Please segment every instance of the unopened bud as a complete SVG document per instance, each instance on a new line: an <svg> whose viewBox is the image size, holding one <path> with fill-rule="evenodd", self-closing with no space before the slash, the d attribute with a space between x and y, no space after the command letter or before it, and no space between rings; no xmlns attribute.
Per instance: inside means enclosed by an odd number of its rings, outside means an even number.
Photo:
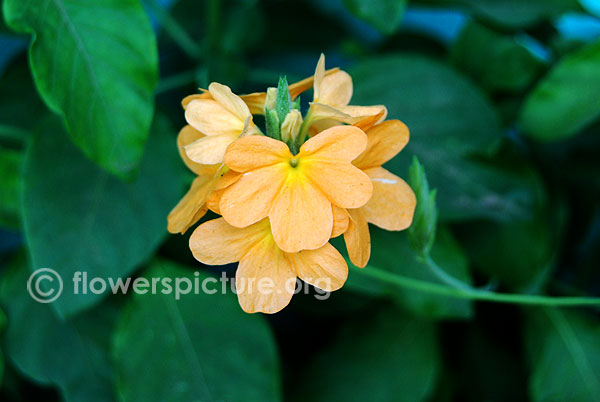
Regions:
<svg viewBox="0 0 600 402"><path fill-rule="evenodd" d="M275 108L277 96L277 88L271 87L267 88L267 93L265 103L265 110L269 109L271 110Z"/></svg>
<svg viewBox="0 0 600 402"><path fill-rule="evenodd" d="M293 109L286 116L281 126L281 137L283 141L287 142L294 141L298 134L302 125L303 121L302 116L299 110Z"/></svg>

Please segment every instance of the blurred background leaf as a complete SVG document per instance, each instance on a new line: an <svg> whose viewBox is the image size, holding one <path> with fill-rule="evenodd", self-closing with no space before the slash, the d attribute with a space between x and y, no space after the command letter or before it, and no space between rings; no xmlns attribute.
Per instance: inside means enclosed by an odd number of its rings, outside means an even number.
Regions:
<svg viewBox="0 0 600 402"><path fill-rule="evenodd" d="M153 92L157 79L157 53L155 39L146 14L137 0L88 1L84 5L75 0L45 1L33 3L7 0L3 2L3 11L6 22L13 30L33 35L29 54L32 73L38 90L50 109L63 116L73 141L92 159L111 172L125 177L131 175L141 159L153 113ZM44 9L43 19L38 17L38 11Z"/></svg>
<svg viewBox="0 0 600 402"><path fill-rule="evenodd" d="M309 364L305 373L295 381L295 391L291 399L293 401L336 402L356 400L410 402L425 401L432 393L440 371L435 327L430 323L404 316L392 309L386 309L364 319L357 319L340 328L338 335L329 345L322 345L322 349Z"/></svg>
<svg viewBox="0 0 600 402"><path fill-rule="evenodd" d="M109 352L112 329L116 321L117 306L113 304L105 304L86 315L62 322L49 305L35 302L27 292L27 282L29 274L25 255L19 255L12 263L7 272L3 276L0 291L0 299L7 312L9 320L5 336L6 354L18 370L41 384L51 384L57 386L66 402L88 401L93 402L108 402L117 400L114 389L114 371Z"/></svg>
<svg viewBox="0 0 600 402"><path fill-rule="evenodd" d="M398 27L401 21L406 5L406 0L344 0L344 3L350 12L356 16L362 19L380 31L385 34L393 33Z"/></svg>
<svg viewBox="0 0 600 402"><path fill-rule="evenodd" d="M600 116L600 98L598 94L600 90L600 41L566 56L548 73L528 96L521 114L520 122L524 131L537 139L544 141L550 141L562 139L573 135Z"/></svg>
<svg viewBox="0 0 600 402"><path fill-rule="evenodd" d="M235 294L209 293L182 295L181 300L175 300L173 295L136 295L124 312L115 336L114 354L117 358L119 393L125 402L157 400L167 400L172 402L197 400L216 401L279 401L281 393L277 352L270 330L261 316L245 314L239 307ZM208 277L204 274L195 275L184 268L168 262L156 261L145 273L145 278L188 278L190 283L199 282ZM208 286L220 290L222 283L215 281ZM178 285L173 279L172 286Z"/></svg>
<svg viewBox="0 0 600 402"><path fill-rule="evenodd" d="M166 235L166 217L171 208L176 204L183 190L184 169L175 151L176 147L168 133L175 130L158 114L138 177L134 183L125 183L97 167L69 142L60 125L55 119L47 120L39 133L32 140L26 154L24 164L23 207L25 236L33 268L52 267L64 278L72 278L75 271L87 271L90 276L119 277L128 275L151 257ZM82 288L77 296L74 292L73 281L65 281L64 295L51 305L62 315L73 314L98 302L101 297L90 290L84 295Z"/></svg>
<svg viewBox="0 0 600 402"><path fill-rule="evenodd" d="M532 369L529 387L530 394L533 401L543 401L554 400L580 402L597 400L600 395L600 326L597 321L590 316L574 312L551 309L531 311L528 317L526 333L526 343L529 359Z"/></svg>

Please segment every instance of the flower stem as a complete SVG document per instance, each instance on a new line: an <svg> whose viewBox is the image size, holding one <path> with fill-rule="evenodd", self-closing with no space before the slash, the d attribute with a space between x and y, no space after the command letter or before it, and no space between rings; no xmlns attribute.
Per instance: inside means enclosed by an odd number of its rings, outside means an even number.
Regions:
<svg viewBox="0 0 600 402"><path fill-rule="evenodd" d="M493 292L488 290L476 289L469 287L459 288L407 277L389 272L371 266L360 270L356 269L355 272L379 281L395 285L399 287L460 299L476 300L501 303L541 306L569 307L590 306L596 306L600 307L600 298L588 297L556 297L540 295L514 294Z"/></svg>

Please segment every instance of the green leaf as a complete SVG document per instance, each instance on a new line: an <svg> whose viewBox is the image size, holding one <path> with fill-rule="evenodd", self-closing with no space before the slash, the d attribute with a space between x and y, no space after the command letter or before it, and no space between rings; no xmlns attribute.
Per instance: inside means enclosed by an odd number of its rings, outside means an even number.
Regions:
<svg viewBox="0 0 600 402"><path fill-rule="evenodd" d="M529 0L525 1L521 0L423 0L427 3L439 5L446 7L461 7L472 13L477 17L483 20L509 28L516 29L533 25L544 20L548 20L569 10L575 10L580 8L577 0Z"/></svg>
<svg viewBox="0 0 600 402"><path fill-rule="evenodd" d="M352 14L366 22L384 34L391 34L395 32L400 24L406 7L407 0L344 0L344 4Z"/></svg>
<svg viewBox="0 0 600 402"><path fill-rule="evenodd" d="M275 107L277 112L278 118L282 124L285 118L292 108L292 103L289 92L287 78L284 76L279 79L277 90L277 94Z"/></svg>
<svg viewBox="0 0 600 402"><path fill-rule="evenodd" d="M432 323L401 315L392 310L386 310L366 319L356 317L343 327L331 344L326 344L307 368L294 387L293 401L334 402L360 401L381 402L416 402L426 400L432 394L440 368L440 358L437 344L435 327Z"/></svg>
<svg viewBox="0 0 600 402"><path fill-rule="evenodd" d="M552 268L559 248L563 225L562 218L551 211L540 211L534 219L523 221L499 222L481 221L465 223L461 225L457 233L459 238L477 269L485 275L499 281L512 289L526 293L537 292L547 279Z"/></svg>
<svg viewBox="0 0 600 402"><path fill-rule="evenodd" d="M374 296L390 298L399 306L416 315L431 318L469 318L472 314L472 305L470 301L455 299L414 290L400 290L392 284L388 284L366 277L362 273L371 267L407 277L440 284L444 283L430 269L426 264L420 261L411 246L405 233L390 232L371 227L371 234L372 256L366 268L360 269L350 265L351 271L346 285L347 289L364 293ZM471 282L467 258L449 231L441 227L431 251L432 258L445 269L446 273L467 284Z"/></svg>
<svg viewBox="0 0 600 402"><path fill-rule="evenodd" d="M512 37L500 34L477 23L473 22L465 26L451 49L450 58L453 64L463 71L489 91L519 91L527 88L542 70L544 63L522 46Z"/></svg>
<svg viewBox="0 0 600 402"><path fill-rule="evenodd" d="M0 184L0 226L13 229L20 229L20 215L19 194L21 182L21 174L22 152L19 150L0 148L0 170L2 177Z"/></svg>
<svg viewBox="0 0 600 402"><path fill-rule="evenodd" d="M582 402L598 401L600 394L600 323L592 316L588 316L571 311L554 309L536 310L528 315L526 333L527 347L532 371L529 383L530 394L533 401L559 401Z"/></svg>
<svg viewBox="0 0 600 402"><path fill-rule="evenodd" d="M176 151L174 137L167 135L174 132L162 118L155 122L138 178L133 183L124 183L100 169L87 159L70 143L57 122L51 121L44 125L44 131L32 139L24 159L23 216L26 241L31 255L32 269L48 267L56 270L62 277L65 284L63 295L51 305L62 315L73 314L99 301L103 296L91 292L74 294L73 276L76 271L86 271L91 281L94 276L119 277L130 273L151 256L166 234L166 215L177 202L183 187L183 168Z"/></svg>
<svg viewBox="0 0 600 402"><path fill-rule="evenodd" d="M536 202L531 183L525 178L490 165L475 161L470 156L474 154L487 154L501 137L498 115L489 102L476 87L448 67L435 60L413 55L395 55L361 62L351 71L354 81L355 93L352 104L386 104L390 118L398 118L405 122L411 131L411 138L407 148L385 166L400 177L406 176L413 155L417 156L426 169L430 186L437 189L437 201L440 212L440 219L469 219L477 217L505 220L530 216L532 207Z"/></svg>
<svg viewBox="0 0 600 402"><path fill-rule="evenodd" d="M124 402L149 401L254 401L259 402L280 401L280 395L277 353L272 335L262 316L245 314L241 309L234 295L217 293L209 294L198 289L197 295L192 292L176 300L173 294L136 294L122 318L115 337L114 354L118 359L119 392ZM196 275L189 270L166 262L155 262L144 277L151 278L186 278L191 281L201 282L208 277L204 274ZM214 283L207 284L207 288L220 290L221 286L214 277ZM153 370L139 370L150 366Z"/></svg>
<svg viewBox="0 0 600 402"><path fill-rule="evenodd" d="M563 139L574 135L598 118L600 114L600 61L600 41L564 57L553 68L539 83L527 97L520 116L520 124L525 133L541 141L553 141Z"/></svg>
<svg viewBox="0 0 600 402"><path fill-rule="evenodd" d="M4 17L11 28L19 32L31 34L32 40L29 55L31 69L38 90L48 106L63 117L73 140L88 156L109 171L124 177L130 176L141 160L153 114L153 93L157 80L157 53L155 37L147 16L138 0L91 0L85 2L85 6L75 0L42 0L34 2L25 2L18 0L6 0L3 4Z"/></svg>
<svg viewBox="0 0 600 402"><path fill-rule="evenodd" d="M430 191L426 175L423 167L419 162L415 156L409 171L410 184L415 193L417 199L417 203L412 223L408 231L412 247L423 255L429 253L435 241L438 213L436 203L436 190Z"/></svg>
<svg viewBox="0 0 600 402"><path fill-rule="evenodd" d="M114 390L114 371L110 357L110 342L112 329L116 323L116 306L105 303L94 309L87 314L67 321L60 320L50 306L34 301L27 292L28 268L24 257L19 256L3 275L0 291L0 296L9 318L8 326L5 335L5 353L12 363L26 376L41 384L58 386L65 402L113 402L117 399Z"/></svg>

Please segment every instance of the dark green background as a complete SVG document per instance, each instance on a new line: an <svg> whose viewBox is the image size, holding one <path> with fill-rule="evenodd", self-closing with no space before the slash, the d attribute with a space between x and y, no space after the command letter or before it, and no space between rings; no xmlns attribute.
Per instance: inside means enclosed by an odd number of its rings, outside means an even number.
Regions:
<svg viewBox="0 0 600 402"><path fill-rule="evenodd" d="M434 289L447 289L432 265L461 281L497 293L591 298L600 293L600 4L592 0L304 0L300 1L254 0L41 0L37 1L3 0L0 47L0 401L134 402L409 401L600 401L600 325L597 306L556 308L554 298L534 305L492 303L441 295ZM166 217L193 179L179 159L174 138L185 122L179 100L216 80L239 94L265 90L285 74L290 82L312 75L320 53L326 53L327 67L343 67L354 78L353 104L386 104L390 117L403 120L412 131L409 146L385 167L408 180L410 162L417 156L437 197L418 191L420 219L412 236L372 228L372 259L364 271L351 267L347 285L324 302L309 295L296 295L286 309L273 316L243 314L234 295L190 295L178 301L163 295L74 296L68 292L73 271L86 270L90 276L190 276L199 269L202 277L235 274L235 266L206 267L193 260L185 236L167 234ZM66 278L64 296L51 305L36 304L26 292L27 276L39 267L53 267ZM413 247L432 241L437 228L428 263Z"/></svg>

